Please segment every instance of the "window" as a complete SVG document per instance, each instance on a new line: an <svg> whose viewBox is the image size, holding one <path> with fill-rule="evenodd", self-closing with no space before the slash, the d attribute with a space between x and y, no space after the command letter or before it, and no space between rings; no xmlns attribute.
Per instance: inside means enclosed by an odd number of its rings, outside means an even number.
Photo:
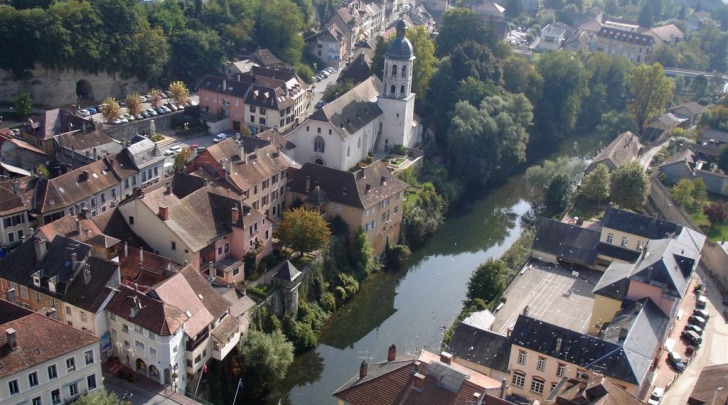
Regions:
<svg viewBox="0 0 728 405"><path fill-rule="evenodd" d="M82 311L81 312L81 320L82 322L86 322L88 320L88 316L86 312Z"/></svg>
<svg viewBox="0 0 728 405"><path fill-rule="evenodd" d="M14 395L19 393L19 388L17 379L15 380L13 380L8 383L10 395Z"/></svg>
<svg viewBox="0 0 728 405"><path fill-rule="evenodd" d="M91 350L84 352L85 362L85 364L88 365L94 363L94 358L93 351Z"/></svg>
<svg viewBox="0 0 728 405"><path fill-rule="evenodd" d="M534 377L531 384L530 391L541 394L544 392L544 380Z"/></svg>
<svg viewBox="0 0 728 405"><path fill-rule="evenodd" d="M27 287L23 286L21 286L21 294L22 298L27 299L28 297L28 292ZM22 237L19 235L19 239L23 240L22 239ZM18 233L20 234L21 232Z"/></svg>
<svg viewBox="0 0 728 405"><path fill-rule="evenodd" d="M65 310L66 315L69 315L70 317L71 313L71 309L68 305L67 307L66 305Z"/></svg>
<svg viewBox="0 0 728 405"><path fill-rule="evenodd" d="M75 359L76 358L72 357L66 360L67 371L70 372L75 370Z"/></svg>
<svg viewBox="0 0 728 405"><path fill-rule="evenodd" d="M217 253L218 255L222 255L223 251L223 247L221 246L220 245L217 249Z"/></svg>
<svg viewBox="0 0 728 405"><path fill-rule="evenodd" d="M149 347L150 358L152 359L156 359L157 353L155 348L153 347Z"/></svg>
<svg viewBox="0 0 728 405"><path fill-rule="evenodd" d="M171 241L171 248L172 250L176 250L176 243L175 241Z"/></svg>
<svg viewBox="0 0 728 405"><path fill-rule="evenodd" d="M566 365L564 364L558 364L557 370L557 374L556 372L557 377L563 377L565 373L566 367Z"/></svg>
<svg viewBox="0 0 728 405"><path fill-rule="evenodd" d="M71 397L77 396L79 392L78 389L78 385L77 383L73 383L69 385L69 393Z"/></svg>
<svg viewBox="0 0 728 405"><path fill-rule="evenodd" d="M324 141L322 137L316 137L314 143L314 152L324 153L325 151L325 145Z"/></svg>
<svg viewBox="0 0 728 405"><path fill-rule="evenodd" d="M42 405L42 398L39 396L32 399L32 405Z"/></svg>
<svg viewBox="0 0 728 405"><path fill-rule="evenodd" d="M156 334L154 332L150 331L148 331L148 337L151 339L156 339Z"/></svg>
<svg viewBox="0 0 728 405"><path fill-rule="evenodd" d="M537 370L540 371L544 371L546 363L546 358L542 357L539 357L537 363Z"/></svg>
<svg viewBox="0 0 728 405"><path fill-rule="evenodd" d="M129 328L127 324L123 324L122 326L122 330L123 332L127 332L127 333L129 332Z"/></svg>
<svg viewBox="0 0 728 405"><path fill-rule="evenodd" d="M124 187L125 189L129 188L129 178L125 178L124 181Z"/></svg>
<svg viewBox="0 0 728 405"><path fill-rule="evenodd" d="M266 109L261 107L259 110L259 113L262 114L266 114Z"/></svg>
<svg viewBox="0 0 728 405"><path fill-rule="evenodd" d="M224 252L227 253L229 252L230 248L230 244L228 243L227 242L224 246Z"/></svg>
<svg viewBox="0 0 728 405"><path fill-rule="evenodd" d="M52 391L51 392L52 405L60 404L61 402L61 400L60 389L56 389Z"/></svg>
<svg viewBox="0 0 728 405"><path fill-rule="evenodd" d="M393 96L395 95L396 89L395 85L393 83L390 88L390 95Z"/></svg>
<svg viewBox="0 0 728 405"><path fill-rule="evenodd" d="M135 332L140 333L138 334L143 334L143 329L140 325L136 325L135 323L134 328Z"/></svg>
<svg viewBox="0 0 728 405"><path fill-rule="evenodd" d="M625 237L622 237L621 245L622 247L626 247L628 243L628 237L624 236Z"/></svg>
<svg viewBox="0 0 728 405"><path fill-rule="evenodd" d="M520 364L525 365L526 363L527 354L526 353L524 350L519 350L518 357L518 364Z"/></svg>
<svg viewBox="0 0 728 405"><path fill-rule="evenodd" d="M105 193L101 193L100 196L100 200L102 204L106 202L106 198Z"/></svg>
<svg viewBox="0 0 728 405"><path fill-rule="evenodd" d="M395 206L397 207L394 207L393 212L395 214L397 214L399 209L399 206Z"/></svg>
<svg viewBox="0 0 728 405"><path fill-rule="evenodd" d="M133 216L129 216L129 223L130 225L134 225L134 218Z"/></svg>
<svg viewBox="0 0 728 405"><path fill-rule="evenodd" d="M260 117L259 120L259 124L262 125L266 125L266 119L264 117Z"/></svg>
<svg viewBox="0 0 728 405"><path fill-rule="evenodd" d="M402 72L401 76L402 78L406 78L407 76L407 65L403 65L402 68Z"/></svg>
<svg viewBox="0 0 728 405"><path fill-rule="evenodd" d="M391 77L396 77L397 73L397 65L393 65L392 68L392 72Z"/></svg>
<svg viewBox="0 0 728 405"><path fill-rule="evenodd" d="M96 379L95 373L87 377L87 382L88 390L93 390L97 388Z"/></svg>
<svg viewBox="0 0 728 405"><path fill-rule="evenodd" d="M49 380L51 380L57 378L57 369L55 363L54 365L48 366L47 371Z"/></svg>
<svg viewBox="0 0 728 405"><path fill-rule="evenodd" d="M252 105L251 105L249 109L251 113L255 113L256 111L256 107Z"/></svg>
<svg viewBox="0 0 728 405"><path fill-rule="evenodd" d="M116 318L115 313L114 315L113 313L109 315L110 319L114 321L116 321Z"/></svg>
<svg viewBox="0 0 728 405"><path fill-rule="evenodd" d="M613 235L612 233L608 233L607 238L607 243L613 243Z"/></svg>
<svg viewBox="0 0 728 405"><path fill-rule="evenodd" d="M143 351L145 348L145 347L144 343L137 340L135 340L135 345L136 349Z"/></svg>
<svg viewBox="0 0 728 405"><path fill-rule="evenodd" d="M513 376L512 380L512 384L517 387L523 388L525 384L525 374L519 371L516 371Z"/></svg>
<svg viewBox="0 0 728 405"><path fill-rule="evenodd" d="M240 272L240 268L237 268L233 270L233 276L237 276Z"/></svg>
<svg viewBox="0 0 728 405"><path fill-rule="evenodd" d="M38 376L37 372L34 372L28 375L28 379L30 387L34 387L38 385L39 383Z"/></svg>
<svg viewBox="0 0 728 405"><path fill-rule="evenodd" d="M403 96L404 96L405 92L405 86L403 85L401 85L400 91L400 95Z"/></svg>

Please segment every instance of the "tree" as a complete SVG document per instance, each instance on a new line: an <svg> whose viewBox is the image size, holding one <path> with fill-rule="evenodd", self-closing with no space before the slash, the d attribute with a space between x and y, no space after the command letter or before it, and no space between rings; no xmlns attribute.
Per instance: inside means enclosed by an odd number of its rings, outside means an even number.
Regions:
<svg viewBox="0 0 728 405"><path fill-rule="evenodd" d="M180 104L184 105L186 103L189 96L189 91L187 87L184 82L180 81L173 81L169 86L169 91L176 104Z"/></svg>
<svg viewBox="0 0 728 405"><path fill-rule="evenodd" d="M691 79L688 89L695 100L699 100L699 99L707 97L708 93L708 80L705 75L699 74Z"/></svg>
<svg viewBox="0 0 728 405"><path fill-rule="evenodd" d="M694 190L694 186L692 181L688 179L680 179L676 185L672 187L672 195L675 201L680 205L684 207L690 207L693 203L693 199L692 195Z"/></svg>
<svg viewBox="0 0 728 405"><path fill-rule="evenodd" d="M19 119L22 120L26 118L32 112L33 104L32 98L29 93L25 92L18 92L14 98L14 107Z"/></svg>
<svg viewBox="0 0 728 405"><path fill-rule="evenodd" d="M551 179L547 186L545 191L544 206L545 210L543 215L548 216L556 215L564 211L567 207L570 199L572 188L572 184L569 178L563 174L558 174Z"/></svg>
<svg viewBox="0 0 728 405"><path fill-rule="evenodd" d="M149 101L151 105L155 109L159 107L162 99L161 89L154 88L149 91L150 96L150 100Z"/></svg>
<svg viewBox="0 0 728 405"><path fill-rule="evenodd" d="M101 111L103 116L107 122L111 122L113 120L119 117L121 113L121 111L118 101L113 97L108 97L102 102L102 106Z"/></svg>
<svg viewBox="0 0 728 405"><path fill-rule="evenodd" d="M255 25L256 38L259 46L268 48L271 52L282 60L292 65L301 60L304 43L303 38L300 33L304 29L303 16L299 8L291 0L269 0L263 2Z"/></svg>
<svg viewBox="0 0 728 405"><path fill-rule="evenodd" d="M728 216L728 207L723 199L718 199L720 200L714 202L709 205L703 207L703 212L707 217L710 223L711 228L715 228L715 226L723 223Z"/></svg>
<svg viewBox="0 0 728 405"><path fill-rule="evenodd" d="M603 164L598 164L591 172L584 177L581 188L581 193L587 198L597 202L606 200L609 196L610 192L609 185L610 187L610 174L608 168Z"/></svg>
<svg viewBox="0 0 728 405"><path fill-rule="evenodd" d="M351 261L354 267L358 279L363 280L370 274L379 269L379 263L374 258L374 251L367 234L361 227L354 236L354 241L351 250Z"/></svg>
<svg viewBox="0 0 728 405"><path fill-rule="evenodd" d="M350 80L345 80L341 82L337 82L329 83L325 89L322 95L322 100L328 103L336 99L350 90L355 87L354 83Z"/></svg>
<svg viewBox="0 0 728 405"><path fill-rule="evenodd" d="M634 209L642 205L649 193L650 187L649 179L642 167L638 162L632 162L619 167L612 173L610 182L611 198L613 202L626 209Z"/></svg>
<svg viewBox="0 0 728 405"><path fill-rule="evenodd" d="M471 276L468 282L466 298L471 302L477 299L481 299L487 303L491 303L495 299L499 297L505 289L506 283L506 276L508 272L504 262L500 260L495 260L490 258L484 263L480 264Z"/></svg>
<svg viewBox="0 0 728 405"><path fill-rule="evenodd" d="M174 156L174 165L173 167L176 172L180 172L183 171L187 164L190 159L191 153L191 148L185 148Z"/></svg>
<svg viewBox="0 0 728 405"><path fill-rule="evenodd" d="M418 26L413 29L409 29L406 35L407 39L411 42L416 58L413 65L412 80L412 85L411 90L421 98L424 98L429 88L429 83L435 72L439 60L434 56L435 49L435 45L431 38L429 33L424 26Z"/></svg>
<svg viewBox="0 0 728 405"><path fill-rule="evenodd" d="M284 378L289 367L292 364L294 356L294 347L292 343L288 341L280 330L276 330L269 334L251 329L240 350L245 363L246 369L245 378L246 382L246 386L255 387L264 387L276 381L280 381Z"/></svg>
<svg viewBox="0 0 728 405"><path fill-rule="evenodd" d="M705 183L702 178L697 178L693 180L693 189L692 196L694 200L698 205L702 205L705 200L706 200L707 196L707 187Z"/></svg>
<svg viewBox="0 0 728 405"><path fill-rule="evenodd" d="M135 115L139 114L142 109L142 102L139 93L134 92L127 95L125 99L126 106L130 114Z"/></svg>
<svg viewBox="0 0 728 405"><path fill-rule="evenodd" d="M329 242L330 231L324 219L317 211L307 210L303 207L299 207L285 213L278 227L278 238L282 243L297 252L302 256L304 253L323 248Z"/></svg>
<svg viewBox="0 0 728 405"><path fill-rule="evenodd" d="M527 169L526 174L526 180L530 186L538 188L544 188L550 183L552 178L560 174L566 175L572 183L576 183L581 177L586 168L586 164L583 159L577 159L566 156L562 156L554 160L546 160L540 165L532 166Z"/></svg>
<svg viewBox="0 0 728 405"><path fill-rule="evenodd" d="M436 41L435 57L441 58L451 53L457 46L470 40L474 42L485 46L492 49L496 48L497 36L494 30L486 24L482 18L474 13L471 9L460 7L455 7L448 10L443 14L439 32Z"/></svg>
<svg viewBox="0 0 728 405"><path fill-rule="evenodd" d="M629 90L632 100L629 105L629 110L634 117L636 123L642 134L648 121L652 118L662 113L665 107L672 97L672 85L670 79L666 76L662 67L658 62L651 65L641 65L633 68L630 74L629 81Z"/></svg>
<svg viewBox="0 0 728 405"><path fill-rule="evenodd" d="M126 403L121 399L114 393L106 391L106 389L102 388L89 393L84 394L73 402L74 405L123 405Z"/></svg>
<svg viewBox="0 0 728 405"><path fill-rule="evenodd" d="M201 29L197 30L185 29L176 33L169 38L171 53L170 73L174 79L181 80L186 83L194 83L201 77L211 71L215 71L219 69L224 54L220 44L220 39L218 35L215 31Z"/></svg>

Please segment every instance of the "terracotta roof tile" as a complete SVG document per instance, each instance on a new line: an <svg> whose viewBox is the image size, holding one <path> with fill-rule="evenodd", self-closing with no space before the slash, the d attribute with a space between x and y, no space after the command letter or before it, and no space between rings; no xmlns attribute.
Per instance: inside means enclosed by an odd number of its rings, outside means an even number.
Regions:
<svg viewBox="0 0 728 405"><path fill-rule="evenodd" d="M183 312L174 306L164 303L158 299L153 298L126 286L122 285L106 307L108 311L130 322L141 326L161 336L168 336L174 333L178 328L182 326L187 318ZM142 307L132 316L132 309Z"/></svg>

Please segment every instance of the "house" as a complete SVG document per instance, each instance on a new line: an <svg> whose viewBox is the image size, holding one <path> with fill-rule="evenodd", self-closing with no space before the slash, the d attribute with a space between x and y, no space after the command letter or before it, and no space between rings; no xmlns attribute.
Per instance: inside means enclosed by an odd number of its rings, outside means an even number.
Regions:
<svg viewBox="0 0 728 405"><path fill-rule="evenodd" d="M642 405L645 403L630 393L618 384L598 373L589 371L584 373L578 378L568 378L564 377L551 392L545 401L547 404L574 405Z"/></svg>
<svg viewBox="0 0 728 405"><path fill-rule="evenodd" d="M58 234L49 242L39 234L27 240L0 261L0 284L8 296L12 290L13 301L34 311L51 316L63 323L101 338L108 330L103 312L105 305L112 296L115 288L120 284L119 264L110 257L102 257L101 252L106 256L107 249L113 251L115 247L104 248L90 239L85 243Z"/></svg>
<svg viewBox="0 0 728 405"><path fill-rule="evenodd" d="M509 370L509 356L511 349L511 340L507 337L465 321L458 323L446 347L446 351L452 354L454 362L499 381L507 378Z"/></svg>
<svg viewBox="0 0 728 405"><path fill-rule="evenodd" d="M133 193L133 189L137 187L144 189L159 183L165 177L164 170L165 158L156 143L145 137L127 146L119 153L114 156L107 156L103 159L120 180L120 196L128 197ZM112 206L115 205L114 200L112 195Z"/></svg>
<svg viewBox="0 0 728 405"><path fill-rule="evenodd" d="M651 239L641 247L641 254L635 263L621 263L615 262L610 265L594 288L595 300L590 322L589 333L594 333L613 318L614 314L618 312L625 299L638 300L649 298L666 315L673 319L681 301L688 292L688 285L699 260L706 237L685 227L675 238Z"/></svg>
<svg viewBox="0 0 728 405"><path fill-rule="evenodd" d="M548 24L541 30L540 37L540 41L538 46L540 50L549 51L558 50L567 39L567 29L565 26L554 23L555 24Z"/></svg>
<svg viewBox="0 0 728 405"><path fill-rule="evenodd" d="M450 354L443 352L440 356L423 350L418 357L396 359L396 347L391 345L386 362L369 364L365 359L361 364L358 376L349 381L334 392L333 396L339 400L339 404L354 405L363 405L376 404L380 405L409 404L433 405L438 404L453 404L464 405L484 400L484 404L497 403L487 400L493 394L498 404L505 403L505 387L498 381L453 362ZM482 398L488 390L492 393Z"/></svg>
<svg viewBox="0 0 728 405"><path fill-rule="evenodd" d="M22 138L31 145L38 148L48 155L50 161L55 159L55 136L79 130L83 132L92 131L95 129L94 125L91 121L75 115L70 111L63 109L54 109L46 111L36 118L31 118L23 127L21 131Z"/></svg>
<svg viewBox="0 0 728 405"><path fill-rule="evenodd" d="M728 364L718 364L704 367L701 372L687 402L688 405L693 405L724 404L728 402L728 386Z"/></svg>
<svg viewBox="0 0 728 405"><path fill-rule="evenodd" d="M683 40L685 36L683 32L679 28L673 24L669 24L662 26L653 28L644 32L644 34L650 35L655 38L656 50L661 46L668 45L674 45Z"/></svg>
<svg viewBox="0 0 728 405"><path fill-rule="evenodd" d="M711 18L710 13L706 11L701 10L694 13L686 19L685 27L687 31L691 32L698 31L703 29L712 28L719 28L720 24Z"/></svg>
<svg viewBox="0 0 728 405"><path fill-rule="evenodd" d="M11 249L21 243L25 237L30 235L31 231L30 227L31 219L29 215L29 209L30 203L21 191L21 181L18 179L9 180L0 183L0 248L7 249ZM27 185L27 177L22 183Z"/></svg>
<svg viewBox="0 0 728 405"><path fill-rule="evenodd" d="M97 130L85 133L79 130L55 136L56 157L59 161L72 167L80 167L109 155L115 155L120 152L125 147L120 142L113 139L101 130Z"/></svg>
<svg viewBox="0 0 728 405"><path fill-rule="evenodd" d="M543 217L540 222L532 246L532 257L544 262L556 264L560 262L566 262L586 267L592 267L595 263L601 232L576 225L569 224Z"/></svg>
<svg viewBox="0 0 728 405"><path fill-rule="evenodd" d="M394 177L383 162L377 161L353 173L330 168L312 163L305 163L290 181L286 195L287 206L295 206L301 204L307 208L319 211L325 219L330 220L339 215L346 225L352 238L360 228L366 233L377 257L385 252L387 244L394 245L398 244L403 213L404 190L408 187L406 183Z"/></svg>
<svg viewBox="0 0 728 405"><path fill-rule="evenodd" d="M187 171L207 177L211 180L219 179L230 185L236 192L240 201L258 211L264 213L266 217L277 220L281 217L285 206L285 188L287 181L286 172L289 167L298 165L281 152L286 147L278 147L284 140L272 130L264 132L260 138L241 137L239 142L233 139L227 139L209 147L188 164ZM271 136L271 140L263 139Z"/></svg>
<svg viewBox="0 0 728 405"><path fill-rule="evenodd" d="M575 10L571 11L564 11L565 16L563 20L570 25L576 27L592 22L596 22L601 23L603 19L604 13L599 7L593 7L589 9L579 12Z"/></svg>
<svg viewBox="0 0 728 405"><path fill-rule="evenodd" d="M693 179L695 176L695 170L698 159L691 149L685 148L658 166L658 170L662 173L666 175L669 180L673 183L677 183L682 179ZM703 147L703 144L698 146Z"/></svg>
<svg viewBox="0 0 728 405"><path fill-rule="evenodd" d="M236 283L243 281L245 260L248 254L258 262L272 251L272 223L261 212L241 203L239 198L228 197L228 190L197 176L177 174L169 185L146 192L141 191L121 203L118 208L131 229L158 253L180 264L189 264L196 270L222 279L227 282Z"/></svg>
<svg viewBox="0 0 728 405"><path fill-rule="evenodd" d="M629 131L620 134L591 161L590 165L585 169L585 175L588 174L600 164L604 164L610 171L614 170L618 167L631 162L636 161L643 147L638 137Z"/></svg>
<svg viewBox="0 0 728 405"><path fill-rule="evenodd" d="M616 28L611 28L616 24L608 22L596 33L596 50L616 56L622 56L627 58L632 62L637 64L648 63L652 62L655 40L652 36Z"/></svg>
<svg viewBox="0 0 728 405"><path fill-rule="evenodd" d="M103 385L99 339L90 334L75 329L60 322L18 306L5 300L0 300L0 362L3 366L0 370L0 397L3 403L52 404L70 403L82 395L96 390Z"/></svg>
<svg viewBox="0 0 728 405"><path fill-rule="evenodd" d="M213 132L219 132L232 128L238 131L242 128L244 117L244 112L245 100L250 83L207 74L202 80L198 86L200 107L204 114L203 117L208 123L209 129ZM221 120L222 124L210 124Z"/></svg>
<svg viewBox="0 0 728 405"><path fill-rule="evenodd" d="M11 134L4 134L0 132L0 164L4 170L15 176L29 175L29 172L34 172L39 165L46 165L48 162L48 154L42 150L22 140L16 139Z"/></svg>
<svg viewBox="0 0 728 405"><path fill-rule="evenodd" d="M696 102L691 102L682 104L669 109L669 112L675 116L682 119L687 119L685 124L688 128L698 124L703 112L705 109L703 106Z"/></svg>
<svg viewBox="0 0 728 405"><path fill-rule="evenodd" d="M486 0L479 3L474 3L468 6L472 9L474 14L478 15L480 17L485 21L497 21L505 19L505 8L499 4L493 1Z"/></svg>
<svg viewBox="0 0 728 405"><path fill-rule="evenodd" d="M705 145L695 144L679 152L674 156L661 164L658 169L672 182L676 183L683 179L694 180L698 178L702 179L709 193L724 196L728 195L728 176L719 170L715 170L716 164L705 161L697 156L715 161L720 156L720 147L715 143Z"/></svg>
<svg viewBox="0 0 728 405"><path fill-rule="evenodd" d="M238 74L248 73L254 66L272 69L278 69L283 67L284 63L274 55L267 48L261 48L239 61L230 63L226 68L225 72L228 78L231 78Z"/></svg>
<svg viewBox="0 0 728 405"><path fill-rule="evenodd" d="M347 43L344 34L338 30L337 25L329 25L326 29L322 30L313 36L309 38L309 41L315 48L314 52L326 65L319 68L332 67L338 69L343 61L347 59Z"/></svg>
<svg viewBox="0 0 728 405"><path fill-rule="evenodd" d="M554 391L564 377L572 379L580 378L588 371L594 371L613 379L631 395L641 397L651 385L649 377L654 358L658 355L668 329L669 319L649 298L628 304L616 315L613 320L597 337L587 335L520 314L510 335L512 345L510 353L509 368L512 372L510 382L511 393L536 400L544 400Z"/></svg>
<svg viewBox="0 0 728 405"><path fill-rule="evenodd" d="M335 27L336 37L341 36L340 42L342 43L344 51L343 54L344 61L349 61L353 56L354 46L359 39L360 32L361 18L358 11L352 3L348 6L340 7L325 24L326 27Z"/></svg>
<svg viewBox="0 0 728 405"><path fill-rule="evenodd" d="M652 140L660 140L666 138L675 129L679 127L682 128L686 128L687 126L688 119L679 117L670 112L658 116L649 121L645 127L644 134L645 139Z"/></svg>
<svg viewBox="0 0 728 405"><path fill-rule="evenodd" d="M163 385L171 385L173 390L184 389L190 376L200 371L209 359L222 360L239 341L240 331L238 320L229 314L230 303L215 292L205 279L189 264L177 273L156 285L144 293L126 284L119 288L120 292L109 302L107 309L111 340L114 355L119 357L123 364Z"/></svg>
<svg viewBox="0 0 728 405"><path fill-rule="evenodd" d="M367 53L362 52L354 58L354 60L345 67L339 74L337 79L337 83L342 83L346 81L349 81L356 85L371 77L374 72L371 71L372 59Z"/></svg>

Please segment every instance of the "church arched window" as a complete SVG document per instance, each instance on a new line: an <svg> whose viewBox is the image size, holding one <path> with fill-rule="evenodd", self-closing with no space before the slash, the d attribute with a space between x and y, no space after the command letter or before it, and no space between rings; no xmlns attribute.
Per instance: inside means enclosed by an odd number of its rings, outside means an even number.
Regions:
<svg viewBox="0 0 728 405"><path fill-rule="evenodd" d="M396 77L397 73L397 65L395 64L393 64L392 68L392 72L391 76L394 77Z"/></svg>
<svg viewBox="0 0 728 405"><path fill-rule="evenodd" d="M401 87L400 94L403 98L405 95L405 85L403 85Z"/></svg>
<svg viewBox="0 0 728 405"><path fill-rule="evenodd" d="M407 65L403 65L402 68L402 78L406 78L407 76Z"/></svg>
<svg viewBox="0 0 728 405"><path fill-rule="evenodd" d="M351 156L350 155L350 146L347 146L347 157Z"/></svg>
<svg viewBox="0 0 728 405"><path fill-rule="evenodd" d="M325 143L323 138L319 136L315 138L314 143L314 152L324 153L325 151Z"/></svg>
<svg viewBox="0 0 728 405"><path fill-rule="evenodd" d="M390 87L390 94L391 96L395 96L396 88L394 84L393 83Z"/></svg>

